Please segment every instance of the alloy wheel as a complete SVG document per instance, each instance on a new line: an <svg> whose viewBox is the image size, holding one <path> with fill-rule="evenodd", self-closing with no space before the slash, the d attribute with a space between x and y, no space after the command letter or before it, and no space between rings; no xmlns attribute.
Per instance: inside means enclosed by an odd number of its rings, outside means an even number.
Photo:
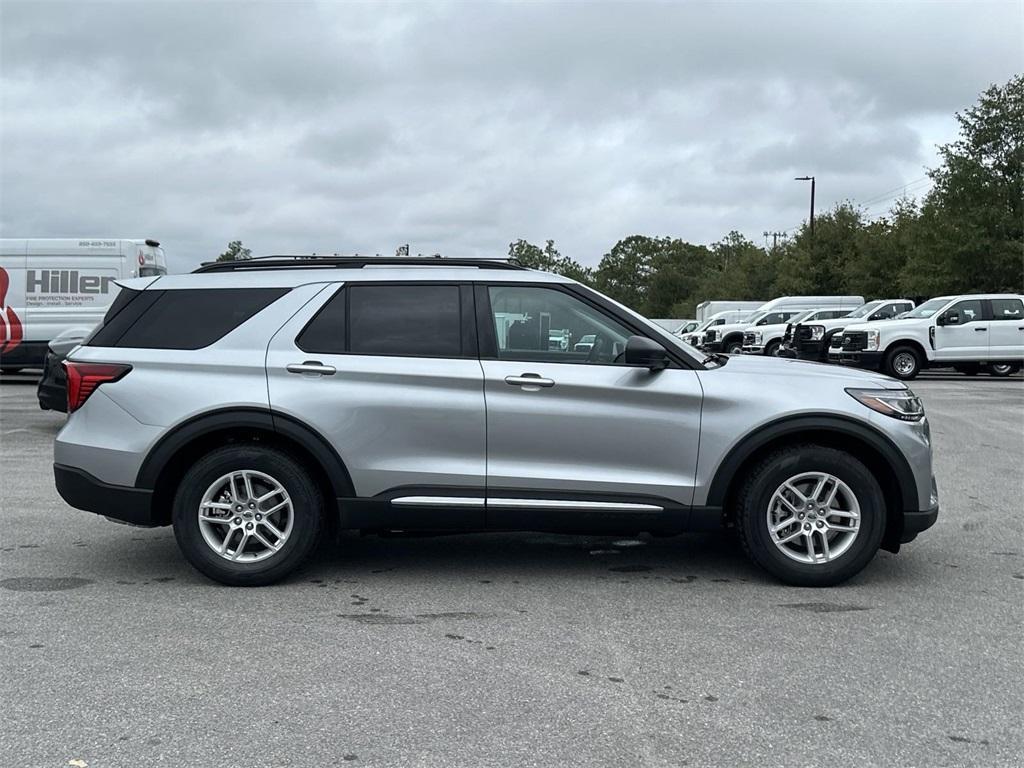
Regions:
<svg viewBox="0 0 1024 768"><path fill-rule="evenodd" d="M767 525L772 542L787 557L798 562L815 565L834 561L848 551L859 534L861 519L859 502L850 487L835 475L822 472L807 472L791 477L780 485L772 496L767 509Z"/></svg>
<svg viewBox="0 0 1024 768"><path fill-rule="evenodd" d="M294 510L291 498L280 482L267 474L253 470L238 470L222 476L213 482L204 493L198 509L199 528L206 544L219 556L229 561L247 563L265 560L280 551L290 536L294 523Z"/></svg>

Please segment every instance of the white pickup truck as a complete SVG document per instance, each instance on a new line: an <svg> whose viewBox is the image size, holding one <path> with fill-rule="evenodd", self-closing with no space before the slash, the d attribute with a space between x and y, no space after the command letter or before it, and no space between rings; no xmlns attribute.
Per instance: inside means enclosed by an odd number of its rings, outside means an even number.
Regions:
<svg viewBox="0 0 1024 768"><path fill-rule="evenodd" d="M825 363L828 359L829 346L834 336L841 333L845 326L850 325L894 319L915 307L915 303L908 299L879 299L866 303L851 313L828 320L819 319L815 320L806 319L792 322L785 334L779 356L789 357Z"/></svg>
<svg viewBox="0 0 1024 768"><path fill-rule="evenodd" d="M847 325L841 333L833 336L829 352L829 361L878 370L900 379L914 379L922 369L929 367L952 367L969 375L984 370L995 376L1007 376L1019 370L1024 362L1024 296L1013 294L979 294L938 297L926 302L895 320Z"/></svg>
<svg viewBox="0 0 1024 768"><path fill-rule="evenodd" d="M791 325L803 322L825 321L846 316L850 312L850 308L821 308L806 310L796 315L783 322L772 324L763 324L745 329L743 333L741 353L746 354L761 354L769 356L778 356L782 345L783 339Z"/></svg>

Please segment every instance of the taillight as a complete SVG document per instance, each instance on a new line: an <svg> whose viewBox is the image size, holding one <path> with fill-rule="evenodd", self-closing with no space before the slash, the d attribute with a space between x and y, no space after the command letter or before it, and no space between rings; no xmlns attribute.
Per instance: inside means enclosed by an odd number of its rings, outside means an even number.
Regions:
<svg viewBox="0 0 1024 768"><path fill-rule="evenodd" d="M67 401L69 414L81 407L92 393L102 384L119 380L131 370L131 366L123 364L96 363L64 361L63 365L67 374Z"/></svg>

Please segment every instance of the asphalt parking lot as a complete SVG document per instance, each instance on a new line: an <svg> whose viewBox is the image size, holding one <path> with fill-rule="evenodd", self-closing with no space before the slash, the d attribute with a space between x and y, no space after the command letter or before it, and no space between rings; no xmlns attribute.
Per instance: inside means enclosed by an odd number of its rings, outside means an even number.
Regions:
<svg viewBox="0 0 1024 768"><path fill-rule="evenodd" d="M702 535L641 541L521 534L402 539L354 538L324 549L300 575L277 587L246 590L217 586L190 569L180 556L170 529L131 529L67 507L52 488L51 442L64 416L37 410L33 380L15 375L0 379L0 643L2 647L0 764L16 766L220 766L736 766L1018 766L1024 750L1022 619L1024 615L1024 380L927 375L914 384L932 419L942 509L938 524L897 555L882 552L861 576L841 588L810 590L783 587L749 564L725 535Z"/></svg>

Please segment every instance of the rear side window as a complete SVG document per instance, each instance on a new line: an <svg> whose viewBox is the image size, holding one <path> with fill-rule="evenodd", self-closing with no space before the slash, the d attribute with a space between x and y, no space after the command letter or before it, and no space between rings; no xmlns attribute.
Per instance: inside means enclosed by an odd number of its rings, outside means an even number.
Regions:
<svg viewBox="0 0 1024 768"><path fill-rule="evenodd" d="M344 354L347 349L347 314L346 289L342 288L328 301L307 325L295 340L296 346L307 353Z"/></svg>
<svg viewBox="0 0 1024 768"><path fill-rule="evenodd" d="M992 319L997 321L1008 320L1018 321L1024 318L1024 303L1019 299L1005 299L991 299Z"/></svg>
<svg viewBox="0 0 1024 768"><path fill-rule="evenodd" d="M109 346L160 349L199 349L210 345L243 323L288 291L283 288L232 288L228 289L195 289L152 291L142 291L139 297L131 302L100 329L88 343L92 346Z"/></svg>
<svg viewBox="0 0 1024 768"><path fill-rule="evenodd" d="M458 357L462 355L462 344L460 290L457 285L353 285L348 288L349 313L348 318L349 350L352 354L446 357Z"/></svg>

